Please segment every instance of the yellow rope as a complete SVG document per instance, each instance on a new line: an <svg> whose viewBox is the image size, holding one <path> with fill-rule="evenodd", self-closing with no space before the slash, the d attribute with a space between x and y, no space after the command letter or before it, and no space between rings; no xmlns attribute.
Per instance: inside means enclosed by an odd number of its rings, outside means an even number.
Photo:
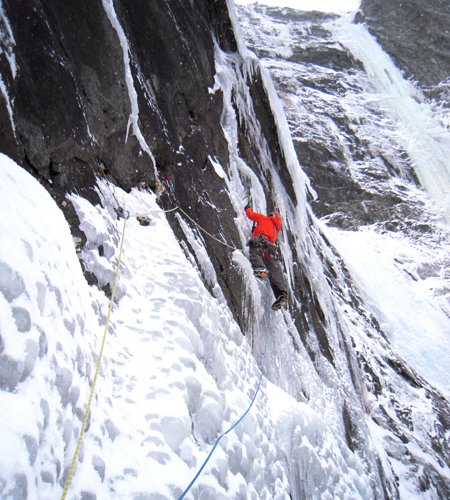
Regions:
<svg viewBox="0 0 450 500"><path fill-rule="evenodd" d="M86 428L95 388L101 365L101 362L111 315L112 311L113 303L117 287L124 241L127 218L124 218L123 226L120 243L119 253L116 268L114 282L111 297L109 303L107 315L102 340L95 371L83 420L75 451L70 466L62 495L60 500L65 500L69 488L71 483L77 459L80 451ZM216 241L233 250L237 250L237 248L222 241L207 231L191 217L180 207L177 206L167 210L156 210L140 214L136 214L132 217L140 217L156 213L169 213L178 210L183 214L202 231Z"/></svg>
<svg viewBox="0 0 450 500"><path fill-rule="evenodd" d="M109 303L107 318L106 319L100 351L98 357L96 368L84 416L80 433L70 467L62 495L61 500L65 499L70 486L76 463L81 447L86 427L92 401L96 383L100 369L101 361L105 344L107 332L109 327L110 318L117 286L124 240L126 224L127 219L124 219L119 252L116 269L114 283L111 296Z"/></svg>
<svg viewBox="0 0 450 500"><path fill-rule="evenodd" d="M199 224L185 211L181 207L177 206L167 210L155 210L140 214L136 214L133 216L137 218L142 217L148 215L158 213L168 213L173 212L178 210L193 223L202 231L213 239L219 243L232 250L238 250L237 248L226 243L210 233L206 230Z"/></svg>
<svg viewBox="0 0 450 500"><path fill-rule="evenodd" d="M182 213L192 222L202 231L216 241L229 248L233 250L238 250L236 247L229 245L216 237L207 231L191 217L180 207L178 207L178 210Z"/></svg>
<svg viewBox="0 0 450 500"><path fill-rule="evenodd" d="M157 210L153 210L148 212L136 214L133 215L135 218L153 214L160 213L168 213L173 212L180 209L179 208L177 205L176 207L166 210L159 209Z"/></svg>

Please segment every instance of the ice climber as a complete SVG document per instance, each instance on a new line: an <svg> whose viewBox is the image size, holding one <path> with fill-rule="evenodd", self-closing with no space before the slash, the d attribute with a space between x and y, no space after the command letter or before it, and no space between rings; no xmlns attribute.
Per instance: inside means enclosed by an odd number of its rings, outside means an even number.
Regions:
<svg viewBox="0 0 450 500"><path fill-rule="evenodd" d="M263 278L269 278L270 284L276 298L275 302L272 305L272 309L276 311L283 307L287 307L288 301L281 268L279 260L279 251L277 243L279 233L282 227L282 221L279 212L275 212L271 213L267 216L253 211L248 203L245 208L245 212L247 217L254 222L251 238L249 242L250 252L250 261L256 277Z"/></svg>

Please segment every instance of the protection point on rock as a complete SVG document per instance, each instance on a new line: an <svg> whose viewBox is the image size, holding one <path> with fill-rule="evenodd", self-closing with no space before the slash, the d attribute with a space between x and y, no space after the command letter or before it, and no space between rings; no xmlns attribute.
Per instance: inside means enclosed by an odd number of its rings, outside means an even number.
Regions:
<svg viewBox="0 0 450 500"><path fill-rule="evenodd" d="M105 177L109 172L107 168L104 164L103 162L100 162L98 166L98 173L101 177Z"/></svg>
<svg viewBox="0 0 450 500"><path fill-rule="evenodd" d="M166 189L163 183L158 179L156 179L153 184L152 187L153 190L158 198L159 198Z"/></svg>
<svg viewBox="0 0 450 500"><path fill-rule="evenodd" d="M140 225L145 226L149 226L151 222L150 218L146 216L137 216L136 218L140 224Z"/></svg>

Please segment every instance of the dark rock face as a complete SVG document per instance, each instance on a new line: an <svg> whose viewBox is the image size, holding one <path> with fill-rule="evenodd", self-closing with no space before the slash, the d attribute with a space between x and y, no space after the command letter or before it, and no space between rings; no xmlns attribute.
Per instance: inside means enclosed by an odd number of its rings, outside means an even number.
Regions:
<svg viewBox="0 0 450 500"><path fill-rule="evenodd" d="M170 186L160 200L166 209L178 204L213 234L226 234L230 243L238 241L234 219L234 210L223 188L223 180L216 175L208 157L215 158L224 166L228 164L228 147L220 123L223 105L222 92L209 92L214 85L215 65L215 43L226 52L235 52L237 48L225 0L179 2L162 0L133 2L113 1L115 20L107 0L83 4L27 0L18 4L8 0L3 3L0 69L7 93L0 101L0 149L30 171L49 191L64 211L74 234L84 240L78 229L78 220L70 203L64 203L66 193L76 191L93 202L99 202L94 187L96 176L103 175L126 190L142 182L152 187L158 177L170 176ZM237 318L242 318L241 277L228 271L233 268L229 249L209 239L205 243L212 256L220 284ZM274 147L273 161L276 166L283 165L275 129L261 84L253 90L258 101L257 118L264 124L268 142ZM184 238L175 216L169 219L179 237ZM138 117L130 96L133 92L139 111ZM221 209L221 214L211 209L211 202ZM249 163L255 165L257 158L251 156ZM128 54L128 63L124 62L124 53ZM242 132L242 144L248 141Z"/></svg>
<svg viewBox="0 0 450 500"><path fill-rule="evenodd" d="M54 3L29 0L21 3L5 2L3 7L12 32L11 43L16 58L17 76L12 75L6 58L2 56L1 67L13 106L14 135L10 127L4 127L0 145L2 150L29 168L44 182L51 182L54 193L61 194L73 189L89 188L100 164L124 187L131 187L139 181L151 182L155 177L151 159L128 128L131 110L125 74L123 48L101 2L79 5L69 2ZM211 127L220 109L217 102L208 95L208 86L212 84L214 74L213 33L224 47L233 48L235 43L230 26L226 21L224 2L193 2L168 4L161 0L150 4L143 2L133 4L116 2L116 12L130 45L130 67L139 102L139 125L144 138L153 153L158 167L164 167L180 160L175 154L182 142L189 155L193 154L196 159L219 148L220 134L211 134ZM192 140L184 144L194 125L205 138L205 145ZM2 99L2 123L9 124L8 112ZM212 136L219 137L214 145Z"/></svg>
<svg viewBox="0 0 450 500"><path fill-rule="evenodd" d="M407 0L387 2L383 0L361 0L361 14L357 19L366 23L370 30L376 37L384 48L393 58L399 67L404 70L406 75L419 83L427 92L430 97L438 98L450 104L450 92L448 88L450 73L450 3L446 0Z"/></svg>
<svg viewBox="0 0 450 500"><path fill-rule="evenodd" d="M16 144L1 144L4 151L36 173L42 180L53 183L55 192L66 191L78 187L91 185L96 171L95 156L101 157L102 149L107 150L107 143L114 134L124 134L129 105L125 86L121 82L114 62L119 60L120 48L100 3L84 9L72 4L47 4L40 2L23 2L20 6L5 3L4 8L13 32L18 75L9 84L10 96L14 101L13 118L16 130ZM79 30L67 30L68 26L77 26ZM104 51L94 50L103 45ZM79 33L81 42L77 40Z"/></svg>
<svg viewBox="0 0 450 500"><path fill-rule="evenodd" d="M374 144L370 144L360 131L366 125L377 127L380 111L368 104L364 121L358 116L350 116L346 110L359 107L365 90L363 86L366 79L362 63L354 58L346 49L336 42L332 33L326 28L326 24L336 19L333 15L315 12L303 12L287 9L279 10L261 6L253 11L264 13L276 22L289 24L295 42L283 57L277 53L277 46L271 49L265 45L264 39L271 38L270 30L255 17L250 17L248 23L258 28L251 33L246 33L250 48L273 69L272 76L285 106L297 155L318 197L310 202L317 216L326 217L330 223L344 229L355 229L362 225L378 223L390 225L392 221L408 221L414 219L416 209L405 200L401 192L393 191L388 179L398 174L400 166L410 179L416 181L409 159L404 151L394 157L385 146L387 141L382 139L383 131ZM286 61L295 71L288 70L286 66L276 67L279 59ZM356 175L349 165L360 165Z"/></svg>
<svg viewBox="0 0 450 500"><path fill-rule="evenodd" d="M7 92L0 101L0 149L34 173L61 205L76 234L78 221L69 204L63 205L66 193L75 190L92 201L98 200L93 188L97 175L104 175L126 190L142 182L152 186L158 178L170 178L160 200L165 209L179 205L212 234L225 235L228 244L239 246L239 237L234 220L235 211L223 180L215 172L211 161L217 159L223 167L229 166L228 144L222 129L223 96L220 90L211 94L216 70L214 54L216 42L225 53L234 53L236 67L243 63L238 55L225 0L188 0L114 1L114 10L128 46L123 48L121 37L101 1L79 4L68 1L30 0L4 0L0 17L1 38L0 71ZM378 157L356 134L357 122L348 121L340 102L349 87L343 88L343 73L354 75L362 66L333 43L308 43L314 38L329 37L322 23L330 18L315 13L302 16L290 12L301 32L301 21L306 19L307 47L297 47L289 57L290 61L326 69L309 75L299 73L291 87L327 94L326 107L319 109L306 93L304 102L314 123L306 121L305 129L292 132L297 154L319 196L312 204L317 216L328 216L336 226L353 229L368 223L403 225L414 209L396 192L383 190L389 171L409 162L404 158L394 162L388 153ZM294 234L285 234L293 257L293 291L290 311L294 326L291 333L294 349L299 350L302 342L314 363L322 358L333 368L340 366L329 331L330 325L312 282L306 255L301 255ZM256 123L268 147L272 171L264 169L246 118L238 121L239 152L259 179L270 204L275 172L294 205L298 203L293 190L290 174L281 150L275 122L258 67L247 80ZM204 241L226 301L247 334L242 279L232 260L230 249L206 237ZM365 440L358 435L358 420L345 405L341 410L348 447L366 454ZM312 243L321 259L327 282L334 283L339 274L330 263L323 235L311 233ZM22 376L21 368L6 364L0 382L12 392ZM355 162L370 164L359 172L367 183L356 182L347 168L343 147ZM363 358L359 360L376 392L385 390L375 367ZM130 123L133 108L127 71L132 78L140 115ZM168 217L177 236L190 247L174 213ZM348 298L349 307L364 310L360 299ZM289 83L280 78L278 82L281 94L290 92ZM361 384L356 366L352 372L355 389ZM396 370L406 379L401 362L385 369ZM63 372L57 381L63 393L66 380ZM442 411L442 427L448 423L448 411ZM95 467L101 476L105 469L100 459ZM358 91L358 84L352 79L344 83ZM385 497L395 496L395 491L386 486ZM329 134L331 124L343 134ZM236 116L239 112L237 98L233 96ZM442 81L436 69L435 82ZM124 51L128 54L129 62L124 63ZM40 350L46 351L45 336ZM394 423L389 421L385 427L393 429ZM339 296L345 296L346 290L338 290ZM323 136L315 132L322 127Z"/></svg>

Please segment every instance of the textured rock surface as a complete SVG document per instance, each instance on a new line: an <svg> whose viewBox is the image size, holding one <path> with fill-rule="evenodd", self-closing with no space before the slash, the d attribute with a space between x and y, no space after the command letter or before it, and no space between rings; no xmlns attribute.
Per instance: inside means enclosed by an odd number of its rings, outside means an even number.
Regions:
<svg viewBox="0 0 450 500"><path fill-rule="evenodd" d="M1 61L10 99L14 102L13 119L15 127L15 140L11 129L3 129L1 149L33 171L44 181L51 182L55 193L91 186L99 165L103 164L115 179L127 188L136 185L138 181L150 182L154 177L151 157L140 150L139 142L132 133L127 134L128 119L131 111L125 73L123 53L119 38L100 1L81 6L68 2L38 2L29 0L17 5L13 2L4 2L3 8L11 27L17 73L13 75L4 56ZM214 78L213 33L226 48L233 48L234 40L224 14L225 4L221 1L177 3L172 7L162 0L149 4L139 3L131 6L126 2L116 4L116 13L130 45L131 69L139 103L139 121L142 133L155 157L157 166L162 168L181 160L175 155L182 142L188 155L201 158L214 150L214 136L219 143L221 134L212 134L221 105L207 92ZM190 146L182 141L192 130L194 124L208 143L190 141ZM2 99L2 122L8 124L7 110Z"/></svg>
<svg viewBox="0 0 450 500"><path fill-rule="evenodd" d="M327 14L295 12L289 9L279 10L261 6L239 8L243 32L250 49L256 53L273 78L286 112L297 155L317 194L311 205L317 215L338 228L355 231L371 224L383 231L425 242L440 237L440 225L414 185L416 181L410 157L397 136L393 123L386 119L380 96L372 84L361 62L355 59L339 41L336 26L331 23L336 17ZM370 383L369 391L381 400L387 391L400 409L404 407L403 394L388 382L391 372L402 379L401 385L406 392L423 386L423 382L400 360L395 360L386 355L385 361L375 367L370 355L358 353L359 365ZM310 295L299 292L304 310L309 303L308 322L297 321L298 331L315 332L314 336L305 335L302 341L313 359L319 352L333 365L337 362L328 327L324 321L320 300L313 291ZM414 452L406 459L405 435L412 426L409 410L399 410L394 418L381 407L370 411L377 425L394 430L386 447L388 456L414 469L422 461ZM421 464L424 473L416 480L423 492L436 487L439 496L445 496L448 492L444 477L432 464ZM342 410L346 440L349 448L365 453L366 447L354 418L344 404ZM449 415L449 405L437 393L430 397L437 416L437 427L444 428ZM382 466L379 471L385 498L395 497L400 493L389 478L389 468ZM338 286L340 270L332 266L324 251L321 255L325 275L333 287ZM438 457L450 457L443 433L438 436L429 436ZM309 288L307 269L296 274L301 292ZM362 311L365 305L352 292L348 302L352 310ZM448 261L441 263L435 262L433 272L445 272ZM388 340L380 334L376 343L381 346ZM344 349L351 360L351 348L344 343ZM381 333L383 327L373 322L371 326ZM345 297L345 290L335 290L338 296ZM355 373L353 379L356 385L361 376ZM297 255L298 263L306 260L303 255ZM349 368L352 373L354 368L349 362ZM345 283L351 283L348 275Z"/></svg>
<svg viewBox="0 0 450 500"><path fill-rule="evenodd" d="M450 8L450 3L446 0L406 0L389 2L382 0L361 0L361 14L357 19L366 23L379 42L405 72L407 76L417 81L427 92L429 96L442 99L450 105Z"/></svg>
<svg viewBox="0 0 450 500"><path fill-rule="evenodd" d="M157 175L167 188L159 199L166 209L179 205L213 234L224 235L228 243L237 245L240 240L234 219L239 201L233 204L224 179L213 166L216 159L230 175L229 144L222 127L226 118L236 119L239 151L260 183L270 206L273 186L280 182L296 204L291 177L277 137L276 124L257 65L248 74L236 50L225 0L114 2L115 13L129 45L129 67L124 62L122 40L101 2L79 5L65 1L57 2L28 0L18 4L5 0L1 5L2 47L0 66L5 92L0 102L0 148L35 175L59 203L77 234L78 221L69 203L65 204L65 193L75 190L90 200L99 200L94 187L96 175L104 175L127 190L141 182L154 187ZM392 191L384 189L393 171L410 165L402 150L394 162L390 151L380 155L356 134L357 121L348 120L341 105L347 88L363 91L353 77L361 71L361 65L335 44L322 24L330 18L314 14L297 18L300 44L286 57L290 62L319 67L320 72L299 75L292 86L325 94L326 107L317 109L317 101L302 101L316 128L293 131L297 153L319 197L312 205L318 216L328 216L337 227L354 229L363 224L379 223L384 229L421 230L412 227L421 204L410 204L401 196L402 184ZM343 394L342 418L347 446L364 456L371 453L360 429L364 427L363 412L353 414L346 401L364 397L363 382L373 387L373 393L395 399L402 388L420 387L422 382L395 356L380 360L377 365L360 353L357 360L344 365L340 357L353 359L354 354L342 322L325 316L319 288L315 286L310 250L323 262L323 281L353 310L360 311L361 321L376 337L372 342L390 352L374 319L365 315L363 302L353 294L353 287L340 262L309 218L306 225L312 228L305 246L297 245L296 234L285 232L286 250L292 251L292 268L291 341L297 353L304 346L319 375L329 385L330 374L351 376L355 389ZM247 326L242 297L243 279L228 249L207 237L203 240L221 288L240 326ZM11 393L33 368L33 359L44 354L53 340L37 330L23 361L18 362L0 353L0 387ZM63 364L55 372L53 390L62 409L81 416L79 380L73 380ZM240 79L227 97L220 90L214 91L216 68L215 39ZM377 408L380 425L397 438L390 455L401 456L402 428L409 423L400 407L394 418ZM432 445L442 456L449 452L440 432L448 426L448 409L431 390L429 394L441 424ZM12 301L23 292L23 284L12 269L3 269L8 279L0 284L5 297ZM135 124L129 122L132 106L126 73L130 68L140 112ZM31 319L18 307L12 318L22 335L27 335ZM384 476L389 472L380 466L375 482L385 482L385 497L396 496L395 484ZM193 250L176 214L167 216L180 241ZM61 479L61 465L58 461L41 474L43 483ZM85 331L83 318L67 318L63 325L69 334ZM85 379L92 370L91 361L78 354L78 378ZM109 229L97 252L104 256L118 241ZM357 182L345 165L348 158L365 167L356 172L364 182ZM41 284L37 292L55 295L55 308L61 308L61 293ZM23 438L31 461L35 461L35 436ZM398 387L385 387L381 381L385 374L398 374ZM16 496L26 496L27 482L17 476ZM99 476L105 475L103 458L97 455L92 462ZM229 98L236 116L224 117L224 98ZM111 441L118 433L112 419L104 424ZM383 25L384 8L373 12L373 25ZM66 440L72 431L69 421L60 418ZM271 377L287 385L274 362ZM43 426L49 418L48 402L41 405ZM440 474L426 470L422 482L435 480ZM364 2L363 8L369 23L369 8L378 2ZM436 69L433 82L424 80L426 86L443 80ZM250 111L239 116L243 103L251 102ZM289 86L279 78L281 93L288 94ZM267 151L257 150L264 139ZM394 49L399 40L390 34ZM395 31L397 26L390 24L386 31ZM141 138L132 133L138 125ZM309 43L318 38L325 43ZM283 368L286 360L276 360Z"/></svg>
<svg viewBox="0 0 450 500"><path fill-rule="evenodd" d="M151 151L149 155L130 127L129 118L132 112L121 40L100 1L80 6L70 2L57 3L28 0L18 5L7 0L3 5L4 19L0 67L9 100L0 99L0 119L3 125L0 135L0 149L33 173L52 194L64 211L75 235L85 241L72 207L64 201L66 192L76 191L92 201L98 200L94 185L96 176L106 173L109 179L127 190L141 182L153 187L157 176L171 175L171 198L163 201L168 208L174 201L188 209L196 207L192 215L216 232L220 223L217 214L197 201L220 195L219 180L207 160L209 154L226 164L228 153L221 126L222 97L220 92L213 94L208 90L214 85L215 64L214 55L215 39L223 50L235 51L236 44L224 0L167 3L163 0L147 3L114 2L116 15L129 43L130 67L139 108L138 123L143 139ZM230 267L228 252L217 246L218 268ZM232 220L233 214L226 199L219 201Z"/></svg>

